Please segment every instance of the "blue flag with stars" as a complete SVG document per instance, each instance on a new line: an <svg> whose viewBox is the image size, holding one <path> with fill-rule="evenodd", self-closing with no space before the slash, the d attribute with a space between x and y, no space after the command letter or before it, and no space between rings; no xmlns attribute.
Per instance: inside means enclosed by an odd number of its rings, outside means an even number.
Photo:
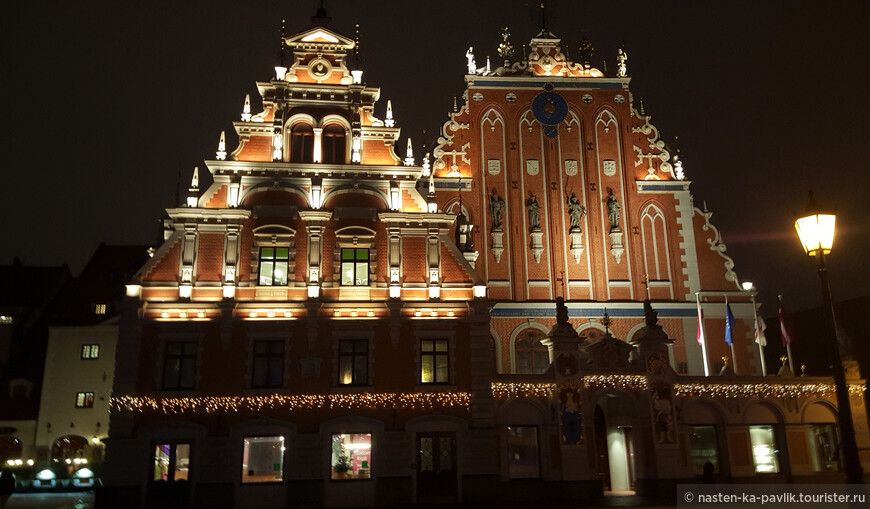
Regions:
<svg viewBox="0 0 870 509"><path fill-rule="evenodd" d="M727 344L732 345L733 341L733 330L736 323L734 316L729 305L726 300L726 321L725 340Z"/></svg>

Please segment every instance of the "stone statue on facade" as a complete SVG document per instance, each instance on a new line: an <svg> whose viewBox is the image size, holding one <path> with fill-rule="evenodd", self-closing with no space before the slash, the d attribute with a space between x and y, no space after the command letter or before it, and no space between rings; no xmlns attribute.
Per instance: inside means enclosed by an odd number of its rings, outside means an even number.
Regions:
<svg viewBox="0 0 870 509"><path fill-rule="evenodd" d="M495 187L489 197L489 208L492 220L492 224L493 228L501 228L503 219L503 213L506 207L504 200L497 195Z"/></svg>
<svg viewBox="0 0 870 509"><path fill-rule="evenodd" d="M607 205L607 210L609 222L611 223L611 229L618 229L618 225L620 216L620 211L621 207L615 195L611 194L608 200Z"/></svg>
<svg viewBox="0 0 870 509"><path fill-rule="evenodd" d="M528 213L529 224L532 229L540 229L540 221L539 214L540 206L535 196L530 193L530 198L526 206Z"/></svg>
<svg viewBox="0 0 870 509"><path fill-rule="evenodd" d="M477 69L475 59L473 52L473 47L469 46L466 54L467 62L467 74L476 74Z"/></svg>
<svg viewBox="0 0 870 509"><path fill-rule="evenodd" d="M626 63L628 59L627 53L621 48L618 48L617 61L618 66L617 75L619 77L627 77L627 67Z"/></svg>
<svg viewBox="0 0 870 509"><path fill-rule="evenodd" d="M575 228L579 229L582 216L586 211L585 207L580 203L573 191L567 201L569 212L571 229Z"/></svg>

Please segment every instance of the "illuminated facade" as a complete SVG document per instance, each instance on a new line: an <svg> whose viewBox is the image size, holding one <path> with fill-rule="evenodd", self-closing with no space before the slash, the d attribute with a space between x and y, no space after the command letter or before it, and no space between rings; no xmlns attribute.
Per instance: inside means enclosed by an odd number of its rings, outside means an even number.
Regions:
<svg viewBox="0 0 870 509"><path fill-rule="evenodd" d="M833 400L827 379L761 378L752 326L756 315L750 293L741 289L709 212L695 208L685 178L647 116L633 106L624 52L619 52L617 77L608 77L590 65L591 48L581 48L581 63L568 62L557 38L545 30L531 40L529 53L516 59L506 37L499 50L503 63L478 68L469 48L464 105L454 108L433 151L417 165L409 143L404 159L395 154L399 131L388 102L382 117L374 114L380 91L365 84L353 63L355 42L320 26L284 39L293 61L259 86L263 108L254 115L248 98L235 128L240 144L229 151L222 133L215 159L205 163L214 183L201 191L195 171L186 207L168 210L164 242L128 286L127 306L121 320L105 484L100 496L105 503L154 506L189 498L195 506L365 505L433 501L491 501L493 496L578 498L599 495L602 490L665 494L681 479L693 478L709 460L718 475L737 479L769 472L772 482L836 471ZM706 348L696 342L698 301L705 310ZM735 316L731 348L724 343L726 299ZM728 355L737 369L713 361Z"/></svg>

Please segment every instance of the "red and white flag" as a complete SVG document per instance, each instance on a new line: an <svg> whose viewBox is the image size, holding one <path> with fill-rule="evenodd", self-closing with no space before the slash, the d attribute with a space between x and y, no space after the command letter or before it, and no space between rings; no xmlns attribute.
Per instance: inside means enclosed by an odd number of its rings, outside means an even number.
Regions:
<svg viewBox="0 0 870 509"><path fill-rule="evenodd" d="M758 312L756 309L755 318L755 342L762 347L767 346L766 335L765 337L766 324L763 318L759 316Z"/></svg>
<svg viewBox="0 0 870 509"><path fill-rule="evenodd" d="M782 339L782 346L785 347L791 343L792 339L787 327L784 313L782 303L782 297L780 294L779 299L779 317Z"/></svg>

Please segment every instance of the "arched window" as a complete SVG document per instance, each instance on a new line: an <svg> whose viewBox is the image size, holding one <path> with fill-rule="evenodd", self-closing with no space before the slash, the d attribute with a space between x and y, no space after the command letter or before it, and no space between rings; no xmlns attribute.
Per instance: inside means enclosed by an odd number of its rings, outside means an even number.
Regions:
<svg viewBox="0 0 870 509"><path fill-rule="evenodd" d="M541 374L545 372L550 364L548 348L540 342L546 337L542 331L535 329L528 329L523 331L516 337L515 344L516 366L517 374Z"/></svg>
<svg viewBox="0 0 870 509"><path fill-rule="evenodd" d="M290 151L290 162L309 163L313 163L313 156L314 134L311 126L304 123L297 123L291 128Z"/></svg>
<svg viewBox="0 0 870 509"><path fill-rule="evenodd" d="M322 150L323 152L322 162L326 164L344 164L346 161L345 157L346 145L346 133L344 128L337 124L329 124L323 130Z"/></svg>

